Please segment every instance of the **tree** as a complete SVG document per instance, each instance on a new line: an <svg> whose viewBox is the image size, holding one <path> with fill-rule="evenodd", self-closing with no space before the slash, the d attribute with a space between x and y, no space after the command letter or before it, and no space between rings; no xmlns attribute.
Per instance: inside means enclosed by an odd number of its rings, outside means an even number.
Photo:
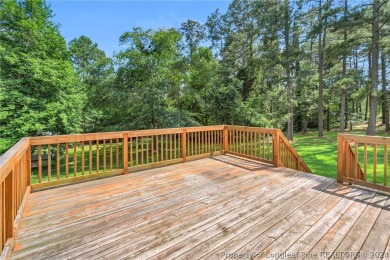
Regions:
<svg viewBox="0 0 390 260"><path fill-rule="evenodd" d="M382 98L383 102L382 106L382 110L383 116L382 114L383 120L384 125L385 123L385 131L388 132L390 131L389 112L388 102L387 87L388 81L387 83L386 71L387 73L386 67L387 63L386 62L386 55L382 48L381 59L381 66L382 72L381 70L382 80Z"/></svg>
<svg viewBox="0 0 390 260"><path fill-rule="evenodd" d="M59 32L58 26L50 20L53 16L50 9L43 0L28 0L20 2L10 0L0 3L0 22L1 26L0 35L0 103L1 111L0 116L0 135L4 138L16 140L24 136L33 136L51 133L56 134L74 133L79 131L79 117L80 101L76 94L75 85L75 77L72 66L67 53L65 41Z"/></svg>
<svg viewBox="0 0 390 260"><path fill-rule="evenodd" d="M221 13L220 13L219 9L216 9L209 17L208 15L207 21L205 25L207 29L207 33L206 37L211 41L211 45L212 49L216 49L216 52L217 56L220 56L223 48L225 35L224 34L224 26Z"/></svg>
<svg viewBox="0 0 390 260"><path fill-rule="evenodd" d="M189 51L189 56L191 57L192 55L196 50L199 46L199 45L206 37L206 35L205 30L206 30L205 26L196 21L192 20L186 20L188 21L182 23L180 28L180 32L182 33L185 38Z"/></svg>
<svg viewBox="0 0 390 260"><path fill-rule="evenodd" d="M326 41L326 18L324 22L323 19L323 13L322 15L323 9L322 0L319 0L318 13L319 32L318 37L318 56L319 54L318 63L318 70L319 78L318 89L319 93L318 102L318 137L323 137L323 117L324 113L323 108L323 103L324 93L323 95L324 87L324 52Z"/></svg>
<svg viewBox="0 0 390 260"><path fill-rule="evenodd" d="M105 53L98 48L97 44L92 42L92 40L85 36L81 36L70 41L69 46L70 58L73 64L78 77L80 86L78 90L78 94L82 100L83 107L82 111L83 123L83 132L91 132L99 130L100 120L103 120L105 107L104 104L107 103L107 95L104 95L109 91L109 87L113 78L114 71L111 59L106 57Z"/></svg>
<svg viewBox="0 0 390 260"><path fill-rule="evenodd" d="M386 9L388 1L373 0L372 5L371 28L371 60L371 71L370 69L371 80L369 96L369 106L370 110L368 122L368 126L366 132L367 135L375 135L376 125L377 105L378 101L379 63L380 42L381 30L385 24L390 22L390 12Z"/></svg>
<svg viewBox="0 0 390 260"><path fill-rule="evenodd" d="M369 97L369 106L370 110L368 122L368 126L366 132L367 135L374 135L376 126L376 113L378 97L378 82L379 48L379 37L380 33L379 18L380 4L379 0L373 0L372 15L372 31L371 64L371 81Z"/></svg>
<svg viewBox="0 0 390 260"><path fill-rule="evenodd" d="M172 28L166 30L162 29L155 31L138 28L134 28L133 31L124 33L120 38L121 44L128 46L117 55L118 63L118 68L116 81L114 85L115 90L111 102L111 108L116 115L117 121L111 123L115 129L151 129L165 127L174 127L193 124L187 113L181 113L172 103L174 97L181 96L177 92L185 75L181 71L181 61L179 49L179 43L181 36L178 31ZM122 105L118 108L117 103Z"/></svg>

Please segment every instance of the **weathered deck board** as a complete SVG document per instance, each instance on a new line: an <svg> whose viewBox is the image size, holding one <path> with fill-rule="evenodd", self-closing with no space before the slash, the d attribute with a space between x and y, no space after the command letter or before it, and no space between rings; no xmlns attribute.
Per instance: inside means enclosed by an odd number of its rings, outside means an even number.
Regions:
<svg viewBox="0 0 390 260"><path fill-rule="evenodd" d="M226 258L226 253L257 254L262 258L278 258L276 254L290 253L296 255L296 259L304 258L300 252L315 253L326 251L332 252L350 250L388 250L390 231L389 222L390 198L386 195L338 184L333 180L323 177L272 166L230 156L210 158L159 168L32 193L27 203L11 259L164 259Z"/></svg>

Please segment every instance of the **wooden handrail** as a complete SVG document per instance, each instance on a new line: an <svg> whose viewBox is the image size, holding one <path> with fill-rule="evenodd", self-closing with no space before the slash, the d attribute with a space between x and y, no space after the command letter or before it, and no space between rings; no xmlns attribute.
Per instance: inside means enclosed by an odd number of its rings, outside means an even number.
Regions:
<svg viewBox="0 0 390 260"><path fill-rule="evenodd" d="M280 129L275 129L241 126L226 126L225 129L225 152L231 154L248 158L272 164L276 167L281 166L302 171L309 173L313 173L310 169L298 154L281 131ZM247 146L250 150L246 149Z"/></svg>
<svg viewBox="0 0 390 260"><path fill-rule="evenodd" d="M18 229L20 217L23 212L24 204L30 191L91 179L123 174L134 171L187 161L223 153L239 156L271 164L277 167L282 166L308 172L312 172L296 152L280 130L254 127L222 125L212 126L146 130L47 136L23 138L3 155L0 158L0 208L2 212L0 222L0 244L4 254L11 250L14 236Z"/></svg>
<svg viewBox="0 0 390 260"><path fill-rule="evenodd" d="M387 192L390 192L390 187L388 187L387 177L388 171L388 146L390 143L390 137L368 136L344 134L339 134L338 139L337 180L340 184L346 182L351 184L355 184ZM372 158L373 159L372 163L367 159ZM372 153L372 157L368 155ZM368 170L372 167L372 171ZM351 147L352 144L354 148Z"/></svg>
<svg viewBox="0 0 390 260"><path fill-rule="evenodd" d="M30 139L28 138L23 138L4 154L0 158L0 208L1 212L0 216L0 247L5 249L1 256L5 258L12 248L13 239L17 230L20 217L23 213L24 204L29 193L31 162Z"/></svg>
<svg viewBox="0 0 390 260"><path fill-rule="evenodd" d="M285 149L285 151L280 151L281 154L285 153L285 156L280 158L282 164L290 168L302 171L309 173L312 173L311 169L308 166L302 159L285 136L281 130L278 130L278 135L280 139L280 149Z"/></svg>

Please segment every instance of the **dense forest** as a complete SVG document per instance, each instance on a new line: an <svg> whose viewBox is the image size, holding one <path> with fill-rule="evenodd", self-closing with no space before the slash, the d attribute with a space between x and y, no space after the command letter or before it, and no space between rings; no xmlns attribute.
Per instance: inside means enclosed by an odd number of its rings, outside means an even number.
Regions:
<svg viewBox="0 0 390 260"><path fill-rule="evenodd" d="M215 10L203 24L193 20L184 21L179 28L131 28L118 37L121 51L108 56L87 36L82 36L67 43L61 35L59 26L52 21L53 15L49 5L42 0L0 1L0 152L6 150L21 137L28 136L204 125L229 124L280 128L288 133L288 138L292 141L294 132L318 131L318 136L322 137L325 131L337 128L342 133L357 123L368 121L367 134L374 136L376 125L382 123L390 132L388 87L390 60L390 0L266 0L258 1L232 0L226 13Z"/></svg>

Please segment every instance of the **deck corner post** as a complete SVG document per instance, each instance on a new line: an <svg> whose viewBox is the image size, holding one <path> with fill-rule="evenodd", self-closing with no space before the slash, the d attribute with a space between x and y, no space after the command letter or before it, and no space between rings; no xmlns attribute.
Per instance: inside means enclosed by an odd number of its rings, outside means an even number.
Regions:
<svg viewBox="0 0 390 260"><path fill-rule="evenodd" d="M276 167L280 167L280 157L279 153L280 149L280 131L281 130L277 129L274 134L273 147L273 156L274 166Z"/></svg>
<svg viewBox="0 0 390 260"><path fill-rule="evenodd" d="M343 164L344 160L344 153L345 155L344 146L344 138L342 134L338 134L337 139L337 182L339 183L343 183L343 178L344 174L343 170L344 168Z"/></svg>
<svg viewBox="0 0 390 260"><path fill-rule="evenodd" d="M26 152L26 178L27 186L30 186L31 184L31 154L31 150L30 137L29 140L29 144L28 148Z"/></svg>
<svg viewBox="0 0 390 260"><path fill-rule="evenodd" d="M223 138L224 142L224 153L225 155L228 151L228 130L226 125L225 125L223 130L224 134Z"/></svg>
<svg viewBox="0 0 390 260"><path fill-rule="evenodd" d="M5 219L4 217L5 225L5 241L10 238L14 238L15 230L14 226L15 208L15 200L16 202L15 193L15 181L16 167L15 160L13 160L13 167L11 173L6 177L4 182L5 186L4 185L5 189L4 195L5 197L4 201L5 201L4 209L5 209L4 213Z"/></svg>
<svg viewBox="0 0 390 260"><path fill-rule="evenodd" d="M124 133L123 136L123 142L122 140L123 145L122 150L123 148L123 154L122 152L123 158L123 174L128 174L128 152L129 154L128 147L128 133Z"/></svg>
<svg viewBox="0 0 390 260"><path fill-rule="evenodd" d="M183 162L186 162L186 136L187 130L185 129L183 129L182 136L182 154Z"/></svg>

